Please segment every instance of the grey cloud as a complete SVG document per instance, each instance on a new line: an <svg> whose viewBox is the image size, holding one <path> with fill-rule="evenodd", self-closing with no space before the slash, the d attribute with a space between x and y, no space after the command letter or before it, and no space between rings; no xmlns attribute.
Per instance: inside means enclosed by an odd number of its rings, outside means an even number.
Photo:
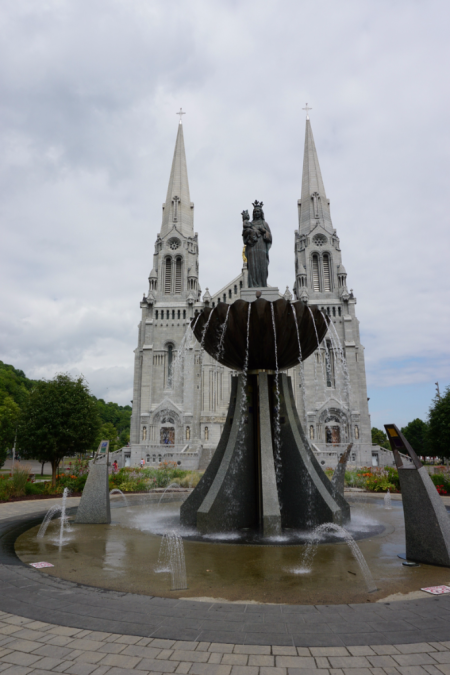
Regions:
<svg viewBox="0 0 450 675"><path fill-rule="evenodd" d="M170 169L179 106L188 111L184 121L190 185L200 243L200 283L214 292L241 271L240 211L256 198L265 200L266 216L274 232L269 282L283 289L294 281L294 233L301 182L305 100L312 105L311 119L334 224L340 237L349 284L356 292L370 387L450 378L447 311L449 283L446 275L449 237L446 193L449 169L447 62L449 49L446 31L450 11L446 2L369 1L241 2L194 0L190 2L56 2L36 0L24 3L6 2L1 7L0 78L2 97L0 184L2 229L0 307L2 359L35 374L74 369L87 375L95 393L128 402L141 294L145 290Z"/></svg>

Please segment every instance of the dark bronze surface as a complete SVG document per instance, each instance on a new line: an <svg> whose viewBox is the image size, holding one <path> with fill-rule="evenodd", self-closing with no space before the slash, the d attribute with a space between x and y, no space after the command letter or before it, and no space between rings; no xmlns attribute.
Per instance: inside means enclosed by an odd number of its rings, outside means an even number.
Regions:
<svg viewBox="0 0 450 675"><path fill-rule="evenodd" d="M254 201L253 206L253 220L250 222L248 211L243 211L241 215L243 219L243 240L245 247L245 253L247 261L248 279L248 287L267 287L267 283L269 259L269 250L272 244L272 236L269 225L264 219L263 202Z"/></svg>
<svg viewBox="0 0 450 675"><path fill-rule="evenodd" d="M196 339L202 343L205 351L222 364L236 371L243 371L246 352L248 309L251 304L249 335L249 347L248 370L276 370L275 345L271 306L273 304L276 334L278 369L283 371L299 364L299 347L293 311L296 312L303 361L315 351L327 332L329 319L325 319L317 306L311 306L314 322L307 306L300 301L291 303L282 298L272 303L260 297L251 303L238 299L231 305L220 303L214 308L205 308L198 317L194 317L191 321ZM219 340L229 307L227 327L224 338L222 355L219 355ZM206 325L212 312L206 331Z"/></svg>

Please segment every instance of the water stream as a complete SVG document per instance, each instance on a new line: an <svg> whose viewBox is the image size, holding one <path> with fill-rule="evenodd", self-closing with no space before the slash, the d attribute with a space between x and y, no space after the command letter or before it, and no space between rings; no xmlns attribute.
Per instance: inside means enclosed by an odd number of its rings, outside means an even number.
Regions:
<svg viewBox="0 0 450 675"><path fill-rule="evenodd" d="M275 358L276 371L275 376L276 407L274 436L275 464L276 473L278 478L281 479L281 437L280 414L280 400L279 377L276 328L273 304L274 303L270 302L274 336Z"/></svg>
<svg viewBox="0 0 450 675"><path fill-rule="evenodd" d="M180 535L173 531L163 535L160 548L157 566L154 571L157 573L166 572L170 572L171 576L171 590L182 590L187 589L187 582L186 569L183 540Z"/></svg>
<svg viewBox="0 0 450 675"><path fill-rule="evenodd" d="M306 547L302 559L300 569L301 573L307 573L311 571L314 559L317 552L319 542L322 536L329 532L341 536L350 549L359 566L369 592L377 591L377 587L366 561L358 545L354 540L351 534L344 528L334 523L324 523L315 528L312 533L311 540Z"/></svg>
<svg viewBox="0 0 450 675"><path fill-rule="evenodd" d="M56 504L51 507L46 514L38 532L37 537L38 539L42 539L45 535L48 527L54 515L60 512L60 527L58 541L58 545L62 546L64 542L64 533L70 529L70 527L66 513L67 497L69 493L69 489L66 486L63 491L61 504Z"/></svg>
<svg viewBox="0 0 450 675"><path fill-rule="evenodd" d="M305 382L304 365L302 355L301 343L300 338L297 317L293 303L291 303L291 307L293 314L295 324L298 344L299 350L299 360L300 380L302 399L303 404L305 425L306 425L307 421L306 393Z"/></svg>
<svg viewBox="0 0 450 675"><path fill-rule="evenodd" d="M179 488L180 487L178 483L173 483L166 487L160 498L158 502L158 506L160 505L162 500L166 493L170 488L175 487Z"/></svg>
<svg viewBox="0 0 450 675"><path fill-rule="evenodd" d="M119 494L123 499L125 506L128 507L129 505L127 498L123 492L119 489L117 488L115 488L110 490L110 497L116 494Z"/></svg>
<svg viewBox="0 0 450 675"><path fill-rule="evenodd" d="M384 509L386 510L390 510L392 509L391 500L391 494L389 488L388 489L384 497Z"/></svg>

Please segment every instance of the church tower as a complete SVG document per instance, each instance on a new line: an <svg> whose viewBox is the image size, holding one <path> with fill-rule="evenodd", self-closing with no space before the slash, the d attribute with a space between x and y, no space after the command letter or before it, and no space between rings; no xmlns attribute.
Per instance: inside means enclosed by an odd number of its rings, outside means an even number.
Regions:
<svg viewBox="0 0 450 675"><path fill-rule="evenodd" d="M295 295L304 302L317 305L331 320L330 330L320 348L304 363L303 385L300 368L296 368L295 379L296 404L311 443L321 458L322 464L333 465L339 455L349 442L354 442L352 460L369 465L377 458L372 458L371 431L365 370L364 349L360 342L359 323L355 313L356 299L347 287L347 274L343 264L339 238L331 220L330 201L326 195L310 121L308 115L306 125L301 198L298 202L298 228L295 232Z"/></svg>
<svg viewBox="0 0 450 675"><path fill-rule="evenodd" d="M163 461L175 461L183 468L190 469L205 468L219 440L225 419L231 383L229 372L210 358L202 349L188 328L191 320L204 306L212 302L207 288L202 301L199 280L199 252L198 235L194 230L194 206L190 197L183 128L180 118L166 198L162 208L162 223L156 239L148 290L140 304L142 316L138 331L138 345L135 351L133 406L131 422L130 447L124 450L125 465L137 466L142 458L148 463L156 465Z"/></svg>
<svg viewBox="0 0 450 675"><path fill-rule="evenodd" d="M172 459L184 448L198 450L201 389L197 385L200 369L199 347L190 344L183 355L183 367L190 369L192 377L179 377L177 381L174 366L182 345L183 337L190 320L204 305L200 300L198 235L194 231L194 207L190 195L182 124L180 119L165 204L162 208L162 224L156 239L147 295L140 302L142 315L138 333L138 344L135 354L133 405L131 424L129 463L135 466L141 458L151 463L158 463L162 457L164 448L174 451ZM198 460L193 458L193 469ZM190 468L184 460L183 466Z"/></svg>

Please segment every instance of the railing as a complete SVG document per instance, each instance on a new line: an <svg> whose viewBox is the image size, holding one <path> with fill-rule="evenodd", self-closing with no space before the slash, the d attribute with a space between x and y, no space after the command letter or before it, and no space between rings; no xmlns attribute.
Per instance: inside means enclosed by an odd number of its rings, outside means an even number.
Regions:
<svg viewBox="0 0 450 675"><path fill-rule="evenodd" d="M188 444L183 445L179 444L147 444L149 445L139 444L138 448L143 454L159 454L161 455L169 453L186 453L190 446L189 442ZM131 451L133 449L130 447L126 448L122 449ZM194 450L190 451L195 453L199 451L192 449Z"/></svg>

